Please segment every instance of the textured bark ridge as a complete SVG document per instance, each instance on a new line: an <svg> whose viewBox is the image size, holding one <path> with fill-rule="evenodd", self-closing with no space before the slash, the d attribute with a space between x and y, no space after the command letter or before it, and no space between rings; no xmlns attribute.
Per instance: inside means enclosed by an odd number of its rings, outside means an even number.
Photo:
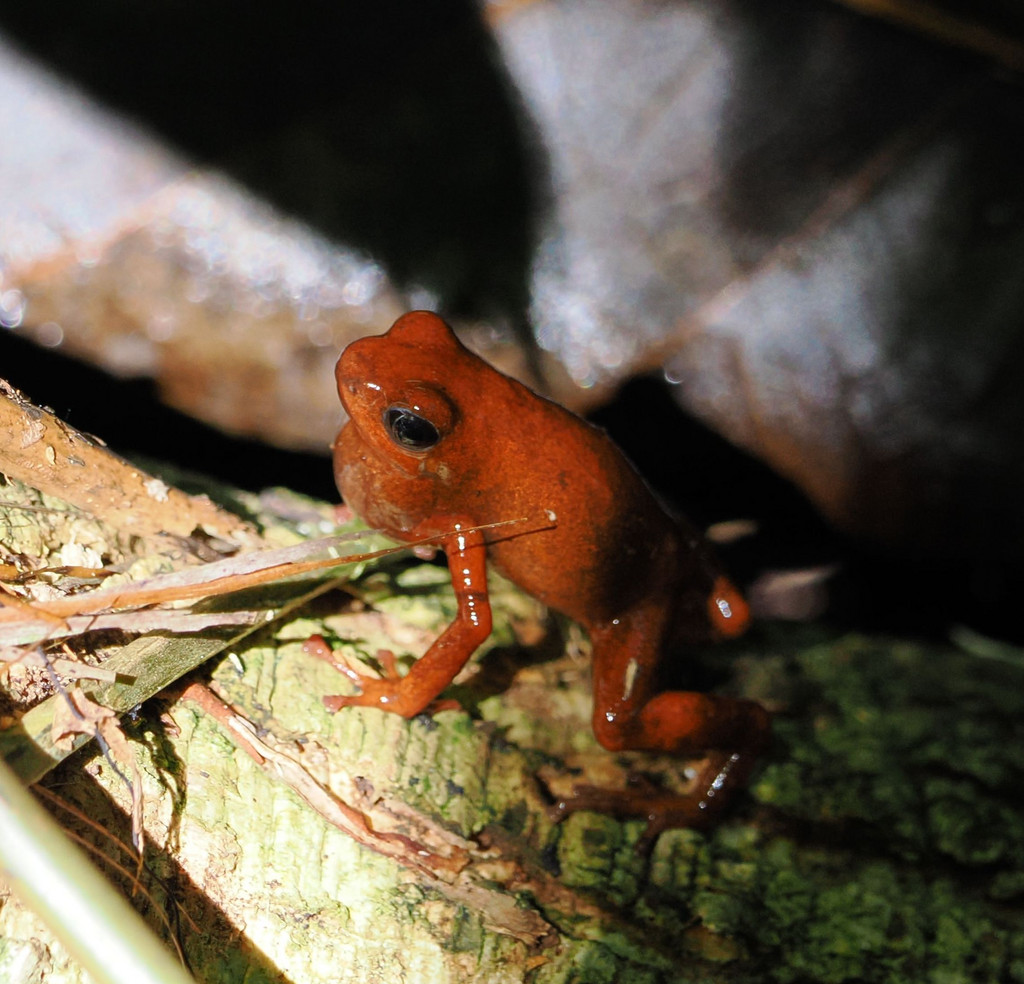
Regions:
<svg viewBox="0 0 1024 984"><path fill-rule="evenodd" d="M492 588L498 624L489 644L447 693L460 706L409 721L360 707L328 715L320 699L346 685L332 667L302 649L309 636L319 632L347 659L374 668L381 648L395 652L400 665L424 650L454 609L445 571L404 555L378 559L355 581L242 635L236 628L150 633L133 642L106 633L68 636L69 649L108 660L145 646L154 664L168 658L161 646L210 647L204 683L151 701L121 722L129 751L98 752L95 743L67 759L36 788L61 822L89 843L164 939L176 941L198 981L606 981L777 981L1014 980L1024 962L1019 902L1024 891L1024 833L1019 792L1024 772L1024 660L1019 653L963 634L950 646L834 634L823 628L771 628L693 659L705 676L728 680L724 689L763 701L775 711L776 742L744 802L711 834L668 830L646 856L636 850L645 825L585 812L553 825L544 789L582 780L608 786L637 770L669 785L687 783L686 762L603 752L592 739L587 641L497 578ZM0 977L21 982L79 981L84 978L41 925L3 890L0 900ZM267 542L298 541L332 515L326 506L281 496L260 518ZM67 534L47 527L48 508L25 510L3 528L7 564L25 563L27 544ZM253 588L245 596L245 611L276 614L321 582L292 581ZM144 863L138 877L130 850L132 806L140 807ZM120 530L114 523L94 548L112 564ZM62 685L102 697L101 683L61 676ZM4 747L25 728L15 711L5 722Z"/></svg>

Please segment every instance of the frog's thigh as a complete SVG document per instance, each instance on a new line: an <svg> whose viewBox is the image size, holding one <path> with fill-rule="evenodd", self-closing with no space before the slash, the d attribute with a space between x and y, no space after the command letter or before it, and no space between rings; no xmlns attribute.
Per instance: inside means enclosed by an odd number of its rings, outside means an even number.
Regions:
<svg viewBox="0 0 1024 984"><path fill-rule="evenodd" d="M700 754L711 749L731 752L760 750L767 741L771 723L767 712L755 702L689 691L655 692L656 678L668 619L662 607L641 608L592 632L594 676L593 730L600 744L611 750L631 749L681 754Z"/></svg>
<svg viewBox="0 0 1024 984"><path fill-rule="evenodd" d="M593 729L600 743L610 750L636 747L631 738L641 711L653 696L655 676L660 659L668 616L663 607L650 605L636 608L590 630L593 653Z"/></svg>

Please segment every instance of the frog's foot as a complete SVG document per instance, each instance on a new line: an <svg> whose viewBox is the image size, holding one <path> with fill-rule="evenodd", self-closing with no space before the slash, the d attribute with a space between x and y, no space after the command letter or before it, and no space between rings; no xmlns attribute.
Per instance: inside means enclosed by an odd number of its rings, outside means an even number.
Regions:
<svg viewBox="0 0 1024 984"><path fill-rule="evenodd" d="M403 697L394 680L382 679L361 674L349 668L341 671L360 688L360 693L351 695L326 695L321 699L328 712L334 713L346 706L369 706L396 713L406 717L422 714L429 716L445 710L463 710L462 705L455 699L436 699L421 710L410 713L401 706L395 706Z"/></svg>
<svg viewBox="0 0 1024 984"><path fill-rule="evenodd" d="M332 650L321 635L313 635L303 645L304 651L326 661L336 670L352 682L359 692L351 695L328 695L321 698L328 712L334 713L346 706L368 706L408 716L418 713L431 715L446 710L462 710L460 703L453 699L436 699L421 710L406 708L401 685L404 678L399 672L395 654L389 649L378 649L375 655L382 668L382 676L372 675L354 667L341 651Z"/></svg>
<svg viewBox="0 0 1024 984"><path fill-rule="evenodd" d="M385 709L391 709L388 705L396 699L401 679L394 654L391 650L378 650L376 655L383 672L382 676L371 675L353 667L343 653L332 649L320 635L313 635L303 645L304 651L323 660L348 679L358 688L359 693L351 695L330 695L323 698L324 706L333 713L345 706L376 706Z"/></svg>
<svg viewBox="0 0 1024 984"><path fill-rule="evenodd" d="M716 752L711 755L695 780L693 792L681 793L659 787L643 777L631 775L627 789L613 789L584 785L575 785L571 796L558 799L548 810L549 818L558 823L571 813L586 810L605 813L619 817L637 817L645 819L648 824L636 848L641 851L648 850L663 830L675 828L705 830L717 823L731 799L731 794L745 783L756 761L756 756L748 754Z"/></svg>
<svg viewBox="0 0 1024 984"><path fill-rule="evenodd" d="M316 634L309 637L303 644L302 648L304 652L323 660L338 668L340 661L340 655L336 654L327 643L322 635Z"/></svg>

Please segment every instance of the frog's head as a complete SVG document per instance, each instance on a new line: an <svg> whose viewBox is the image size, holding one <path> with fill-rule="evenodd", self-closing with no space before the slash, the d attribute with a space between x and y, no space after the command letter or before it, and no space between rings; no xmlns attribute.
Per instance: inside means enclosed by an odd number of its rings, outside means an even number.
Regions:
<svg viewBox="0 0 1024 984"><path fill-rule="evenodd" d="M352 424L378 454L409 471L420 471L425 460L439 449L457 428L460 418L459 409L446 384L453 378L461 378L457 362L468 354L445 322L431 312L417 311L402 316L384 335L366 337L353 342L343 352L335 369L340 398Z"/></svg>

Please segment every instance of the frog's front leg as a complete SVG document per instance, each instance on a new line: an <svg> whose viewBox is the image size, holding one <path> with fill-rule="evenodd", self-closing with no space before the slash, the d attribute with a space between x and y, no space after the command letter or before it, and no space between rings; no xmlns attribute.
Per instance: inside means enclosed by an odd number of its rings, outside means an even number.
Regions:
<svg viewBox="0 0 1024 984"><path fill-rule="evenodd" d="M487 590L486 567L486 549L482 531L461 532L474 524L468 521L449 521L443 525L455 532L441 540L457 601L457 611L454 620L402 678L393 672L382 679L367 676L350 669L342 672L361 688L359 694L326 696L323 701L331 711L347 706L370 706L411 718L427 709L451 682L472 654L491 632L492 616ZM436 523L423 524L423 535L428 535L438 527ZM421 530L413 532L418 539Z"/></svg>
<svg viewBox="0 0 1024 984"><path fill-rule="evenodd" d="M640 607L606 625L592 627L594 686L593 728L598 741L609 750L640 750L707 758L690 794L680 794L652 788L616 791L577 787L573 797L557 804L556 815L589 809L647 818L647 838L668 827L706 827L718 817L734 792L745 784L758 758L770 740L770 715L761 705L753 701L685 691L654 692L655 675L666 630L665 607L653 604Z"/></svg>

